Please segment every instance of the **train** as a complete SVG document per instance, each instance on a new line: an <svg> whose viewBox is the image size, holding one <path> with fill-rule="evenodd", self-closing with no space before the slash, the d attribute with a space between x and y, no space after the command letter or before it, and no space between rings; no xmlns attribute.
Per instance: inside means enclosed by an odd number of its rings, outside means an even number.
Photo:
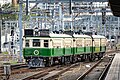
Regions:
<svg viewBox="0 0 120 80"><path fill-rule="evenodd" d="M23 56L25 60L29 67L42 67L51 66L55 64L61 64L74 63L78 61L86 61L84 60L94 61L95 59L99 59L103 57L103 56L106 51L106 44L107 38L105 36L97 35L89 35L78 33L76 33L72 31L60 32L62 33L57 32L53 32L49 33L51 31L47 30L40 30L36 32L34 30L30 29L26 29L24 30L23 45Z"/></svg>

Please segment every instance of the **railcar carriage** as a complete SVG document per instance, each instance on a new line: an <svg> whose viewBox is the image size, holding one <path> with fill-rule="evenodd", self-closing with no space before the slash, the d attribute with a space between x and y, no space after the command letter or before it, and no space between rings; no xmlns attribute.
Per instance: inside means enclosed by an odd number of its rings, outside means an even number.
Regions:
<svg viewBox="0 0 120 80"><path fill-rule="evenodd" d="M72 45L73 45L72 43L73 39L72 41L72 36L65 34L49 34L49 36L41 36L25 37L24 40L24 46L23 51L24 59L25 57L27 64L28 62L29 67L36 67L49 66L53 64L56 60L57 59L59 61L58 59L63 60L61 59L63 55L64 56L72 55Z"/></svg>
<svg viewBox="0 0 120 80"><path fill-rule="evenodd" d="M74 53L75 57L74 57L76 61L76 58L79 59L83 60L82 61L86 59L90 54L91 52L92 54L92 38L90 36L86 35L75 34L73 35L74 39Z"/></svg>
<svg viewBox="0 0 120 80"><path fill-rule="evenodd" d="M104 54L106 50L106 46L107 38L103 36L99 35L92 35L93 39L94 39L93 42L93 51L94 55L93 53L92 57L96 57L101 58L103 56L103 52Z"/></svg>
<svg viewBox="0 0 120 80"><path fill-rule="evenodd" d="M91 60L89 61L94 61L97 57L99 59L103 56L103 52L104 54L106 50L106 39L107 41L106 37L98 35L90 35L92 36L85 35L81 35L75 34L73 35L74 39L72 40L74 40L73 44L74 50L73 48L74 54L74 60L79 59L82 61L86 60L87 59Z"/></svg>

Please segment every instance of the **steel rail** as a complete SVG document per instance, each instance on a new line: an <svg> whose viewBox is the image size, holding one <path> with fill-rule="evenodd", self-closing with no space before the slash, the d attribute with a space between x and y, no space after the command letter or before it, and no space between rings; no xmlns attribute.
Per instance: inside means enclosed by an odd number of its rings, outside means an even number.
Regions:
<svg viewBox="0 0 120 80"><path fill-rule="evenodd" d="M98 80L104 80L104 78L105 78L108 71L112 62L114 58L113 56L112 58L105 68L101 75L100 76Z"/></svg>
<svg viewBox="0 0 120 80"><path fill-rule="evenodd" d="M89 73L102 61L102 60L101 58L98 62L89 69L79 77L78 76L77 80L81 80Z"/></svg>
<svg viewBox="0 0 120 80"><path fill-rule="evenodd" d="M83 80L87 74L89 74L95 67L101 63L104 57L102 58L94 65L84 73L80 76L76 79L78 80ZM107 68L105 68L106 70L104 70L104 71L101 75L99 79L99 80L103 80L104 76L105 78L105 74L107 71L108 66L109 68L110 66L110 65L114 57L112 57L112 58L109 62L107 66L106 65Z"/></svg>

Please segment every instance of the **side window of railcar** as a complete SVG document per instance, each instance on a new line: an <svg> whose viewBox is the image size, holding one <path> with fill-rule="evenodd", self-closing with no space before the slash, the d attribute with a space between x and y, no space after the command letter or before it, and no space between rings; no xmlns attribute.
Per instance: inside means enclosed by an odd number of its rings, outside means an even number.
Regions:
<svg viewBox="0 0 120 80"><path fill-rule="evenodd" d="M72 39L64 39L64 47L72 47Z"/></svg>
<svg viewBox="0 0 120 80"><path fill-rule="evenodd" d="M77 39L76 42L76 46L78 47L82 47L82 39Z"/></svg>
<svg viewBox="0 0 120 80"><path fill-rule="evenodd" d="M91 44L91 39L90 38L86 38L86 46L90 46Z"/></svg>
<svg viewBox="0 0 120 80"><path fill-rule="evenodd" d="M106 45L106 39L101 39L101 45L104 46Z"/></svg>
<svg viewBox="0 0 120 80"><path fill-rule="evenodd" d="M25 40L25 47L29 47L29 40Z"/></svg>
<svg viewBox="0 0 120 80"><path fill-rule="evenodd" d="M38 39L33 39L33 47L40 47L40 40Z"/></svg>
<svg viewBox="0 0 120 80"><path fill-rule="evenodd" d="M100 39L94 39L95 42L95 46L100 46L99 43L100 43Z"/></svg>
<svg viewBox="0 0 120 80"><path fill-rule="evenodd" d="M54 39L52 45L53 43L53 48L61 48L61 43L62 45L61 39Z"/></svg>
<svg viewBox="0 0 120 80"><path fill-rule="evenodd" d="M49 41L48 40L44 40L44 47L48 47L48 43Z"/></svg>

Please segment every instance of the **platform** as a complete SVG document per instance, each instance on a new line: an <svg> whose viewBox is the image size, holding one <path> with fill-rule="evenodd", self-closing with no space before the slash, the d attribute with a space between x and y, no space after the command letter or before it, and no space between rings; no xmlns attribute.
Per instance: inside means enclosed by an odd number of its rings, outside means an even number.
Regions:
<svg viewBox="0 0 120 80"><path fill-rule="evenodd" d="M105 80L120 80L120 53L117 53L114 58L109 70L106 76Z"/></svg>

